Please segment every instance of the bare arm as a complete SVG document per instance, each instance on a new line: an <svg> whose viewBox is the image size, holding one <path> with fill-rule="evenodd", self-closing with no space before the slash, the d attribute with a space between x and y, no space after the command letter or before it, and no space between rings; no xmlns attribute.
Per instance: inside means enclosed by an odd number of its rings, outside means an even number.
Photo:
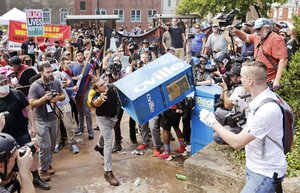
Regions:
<svg viewBox="0 0 300 193"><path fill-rule="evenodd" d="M277 72L274 80L273 87L279 86L280 84L280 78L281 80L283 70L286 68L288 60L286 57L285 59L283 59L279 60Z"/></svg>
<svg viewBox="0 0 300 193"><path fill-rule="evenodd" d="M30 105L29 105L24 109L27 113L29 122L30 122L31 128L31 137L35 137L36 133L36 128L34 114L31 108L30 109Z"/></svg>

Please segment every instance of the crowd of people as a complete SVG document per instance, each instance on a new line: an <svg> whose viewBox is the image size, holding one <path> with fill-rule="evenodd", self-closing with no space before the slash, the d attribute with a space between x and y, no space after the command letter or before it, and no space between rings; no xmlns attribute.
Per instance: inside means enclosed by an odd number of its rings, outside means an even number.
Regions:
<svg viewBox="0 0 300 193"><path fill-rule="evenodd" d="M236 122L229 124L227 119L230 114L244 113L243 121L248 114L246 109L254 105L254 101L261 101L264 96L259 97L261 93L274 96L267 86L273 89L280 85L283 70L287 67L293 53L298 50L299 45L298 38L294 29L264 18L244 23L241 29L231 25L221 29L218 23L196 23L193 27L184 29L178 26L178 19L174 18L170 23L159 22L165 29L161 41L161 51L149 48L150 44L146 39L139 45L129 42L125 36L117 49L104 48L104 36L102 30L88 29L72 30L72 36L70 40L52 42L47 38L38 46L31 37L21 45L21 52L11 51L1 47L0 90L0 122L2 133L10 134L14 139L9 139L13 146L0 152L8 152L0 160L4 167L0 168L2 186L8 187L7 178L10 173L8 158L17 159L21 175L29 175L30 167L23 170L21 162L29 157L31 152L27 151L24 158L15 155L16 145L23 146L35 139L35 145L40 150L34 156L31 169L33 185L46 190L51 188L48 182L55 171L51 165L54 153L58 153L65 145L66 139L70 144L72 153L76 154L81 151L75 137L87 132L89 141L95 138L92 120L93 115L101 132L94 149L104 157L104 178L113 186L120 185L112 170L112 154L122 150L122 129L128 125L121 125L123 111L113 83L146 65L151 65L151 61L169 52L192 66L196 86L218 84L222 87L221 97L223 102L216 112L216 118L209 113L201 112L200 119L215 129L214 140L220 144L228 144L236 148L241 148L246 146L247 174L255 173L272 179L271 173L266 168L274 155L280 153L280 162L273 162L274 171L283 179L286 167L286 162L283 154L273 147L272 142L268 141L266 147L272 149L265 158L255 159L262 138L269 133L280 131L282 117L278 108L267 104L265 110L269 107L275 110L267 114L277 116L278 124L264 114L263 121L253 115L244 123ZM178 146L174 151L179 154L186 152L186 146L190 145L191 125L191 114L194 103L193 98L189 97L140 126L131 117L128 124L131 143L140 151L150 147L150 134L153 142L153 156L163 160L172 160L170 141L174 139L170 129L174 128L178 141ZM137 26L130 34L138 35L143 33L141 26ZM248 105L249 99L242 99L238 96L251 93L252 102ZM142 140L138 142L136 130L139 130ZM126 27L119 30L122 34L127 33ZM0 149L2 141L8 140L0 135ZM249 192L248 182L243 192ZM266 122L261 129L259 121ZM123 58L129 58L125 66ZM260 185L267 189L272 185ZM260 169L255 165L259 161ZM183 126L180 130L180 120ZM280 136L275 138L280 142ZM161 140L161 126L163 130ZM28 159L26 165L30 165ZM251 176L248 181L253 180Z"/></svg>

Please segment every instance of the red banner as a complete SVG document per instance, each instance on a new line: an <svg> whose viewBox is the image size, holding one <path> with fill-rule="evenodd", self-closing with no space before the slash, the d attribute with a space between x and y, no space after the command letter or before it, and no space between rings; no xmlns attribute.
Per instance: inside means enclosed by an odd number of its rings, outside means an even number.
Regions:
<svg viewBox="0 0 300 193"><path fill-rule="evenodd" d="M38 44L42 43L45 38L49 38L49 39L52 44L55 40L59 40L62 44L65 39L69 39L71 34L71 27L69 26L59 25L55 25L45 24L44 27L44 36L41 36L37 37ZM9 24L9 38L10 44L9 49L20 49L19 45L28 40L27 33L27 27L26 23L15 21L10 21Z"/></svg>

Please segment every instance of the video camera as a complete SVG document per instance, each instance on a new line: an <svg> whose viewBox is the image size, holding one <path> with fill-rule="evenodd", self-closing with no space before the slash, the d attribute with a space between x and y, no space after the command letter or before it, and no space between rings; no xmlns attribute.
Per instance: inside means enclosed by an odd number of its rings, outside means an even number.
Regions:
<svg viewBox="0 0 300 193"><path fill-rule="evenodd" d="M194 39L195 37L195 35L191 33L188 33L187 36L188 39Z"/></svg>
<svg viewBox="0 0 300 193"><path fill-rule="evenodd" d="M36 152L37 150L35 146L34 147L34 142L31 142L27 143L23 146L19 148L18 147L18 152L20 156L20 157L24 156L28 148L31 150L32 154L32 157ZM17 165L17 163L15 163L13 170L13 171L18 172L19 170L19 169Z"/></svg>
<svg viewBox="0 0 300 193"><path fill-rule="evenodd" d="M231 127L242 127L246 122L246 114L244 109L242 112L240 112L230 113L226 115L225 122L225 123L223 124L228 125Z"/></svg>
<svg viewBox="0 0 300 193"><path fill-rule="evenodd" d="M213 79L215 82L216 83L222 83L223 81L224 79L224 81L228 87L231 86L232 86L232 82L229 75L226 73L225 72L222 76L218 77L213 77Z"/></svg>
<svg viewBox="0 0 300 193"><path fill-rule="evenodd" d="M152 52L157 52L159 47L158 47L157 43L151 43L148 48L149 48L149 51Z"/></svg>

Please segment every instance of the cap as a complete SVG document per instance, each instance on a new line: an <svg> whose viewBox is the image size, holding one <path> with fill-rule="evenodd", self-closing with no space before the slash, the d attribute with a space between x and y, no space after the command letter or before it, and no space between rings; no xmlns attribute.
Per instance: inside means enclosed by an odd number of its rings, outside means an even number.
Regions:
<svg viewBox="0 0 300 193"><path fill-rule="evenodd" d="M202 30L205 30L211 27L210 26L207 22L202 22L201 27Z"/></svg>
<svg viewBox="0 0 300 193"><path fill-rule="evenodd" d="M94 46L93 53L101 52L100 51L100 49L95 47Z"/></svg>
<svg viewBox="0 0 300 193"><path fill-rule="evenodd" d="M8 79L5 75L1 74L0 75L0 84L3 83L3 82L8 80Z"/></svg>
<svg viewBox="0 0 300 193"><path fill-rule="evenodd" d="M253 26L254 26L255 21L254 20L250 20L248 21L247 21L246 25Z"/></svg>
<svg viewBox="0 0 300 193"><path fill-rule="evenodd" d="M142 42L142 44L148 44L150 43L146 40L148 39L144 39Z"/></svg>
<svg viewBox="0 0 300 193"><path fill-rule="evenodd" d="M214 27L219 27L219 24L217 23L215 23L211 26Z"/></svg>
<svg viewBox="0 0 300 193"><path fill-rule="evenodd" d="M16 140L10 135L5 133L1 133L0 136L0 162L5 162L9 160L13 152L16 150L17 146Z"/></svg>
<svg viewBox="0 0 300 193"><path fill-rule="evenodd" d="M239 66L236 66L232 67L230 71L226 73L230 76L234 76L235 75L239 76L241 71L241 67Z"/></svg>
<svg viewBox="0 0 300 193"><path fill-rule="evenodd" d="M271 25L270 21L268 19L264 18L260 18L255 21L255 25L254 25L253 29L258 29L262 27L267 25Z"/></svg>
<svg viewBox="0 0 300 193"><path fill-rule="evenodd" d="M208 61L209 59L209 57L205 54L200 54L198 58L203 58Z"/></svg>
<svg viewBox="0 0 300 193"><path fill-rule="evenodd" d="M59 40L56 40L53 42L59 44L60 43Z"/></svg>
<svg viewBox="0 0 300 193"><path fill-rule="evenodd" d="M64 56L72 54L68 51L64 51L63 53L63 57Z"/></svg>
<svg viewBox="0 0 300 193"><path fill-rule="evenodd" d="M4 74L8 77L14 73L17 74L17 72L12 70L9 70Z"/></svg>
<svg viewBox="0 0 300 193"><path fill-rule="evenodd" d="M0 67L0 74L5 74L9 69L6 67Z"/></svg>
<svg viewBox="0 0 300 193"><path fill-rule="evenodd" d="M15 65L19 66L20 65L22 61L21 60L18 56L14 56L10 59L10 63L13 65Z"/></svg>

